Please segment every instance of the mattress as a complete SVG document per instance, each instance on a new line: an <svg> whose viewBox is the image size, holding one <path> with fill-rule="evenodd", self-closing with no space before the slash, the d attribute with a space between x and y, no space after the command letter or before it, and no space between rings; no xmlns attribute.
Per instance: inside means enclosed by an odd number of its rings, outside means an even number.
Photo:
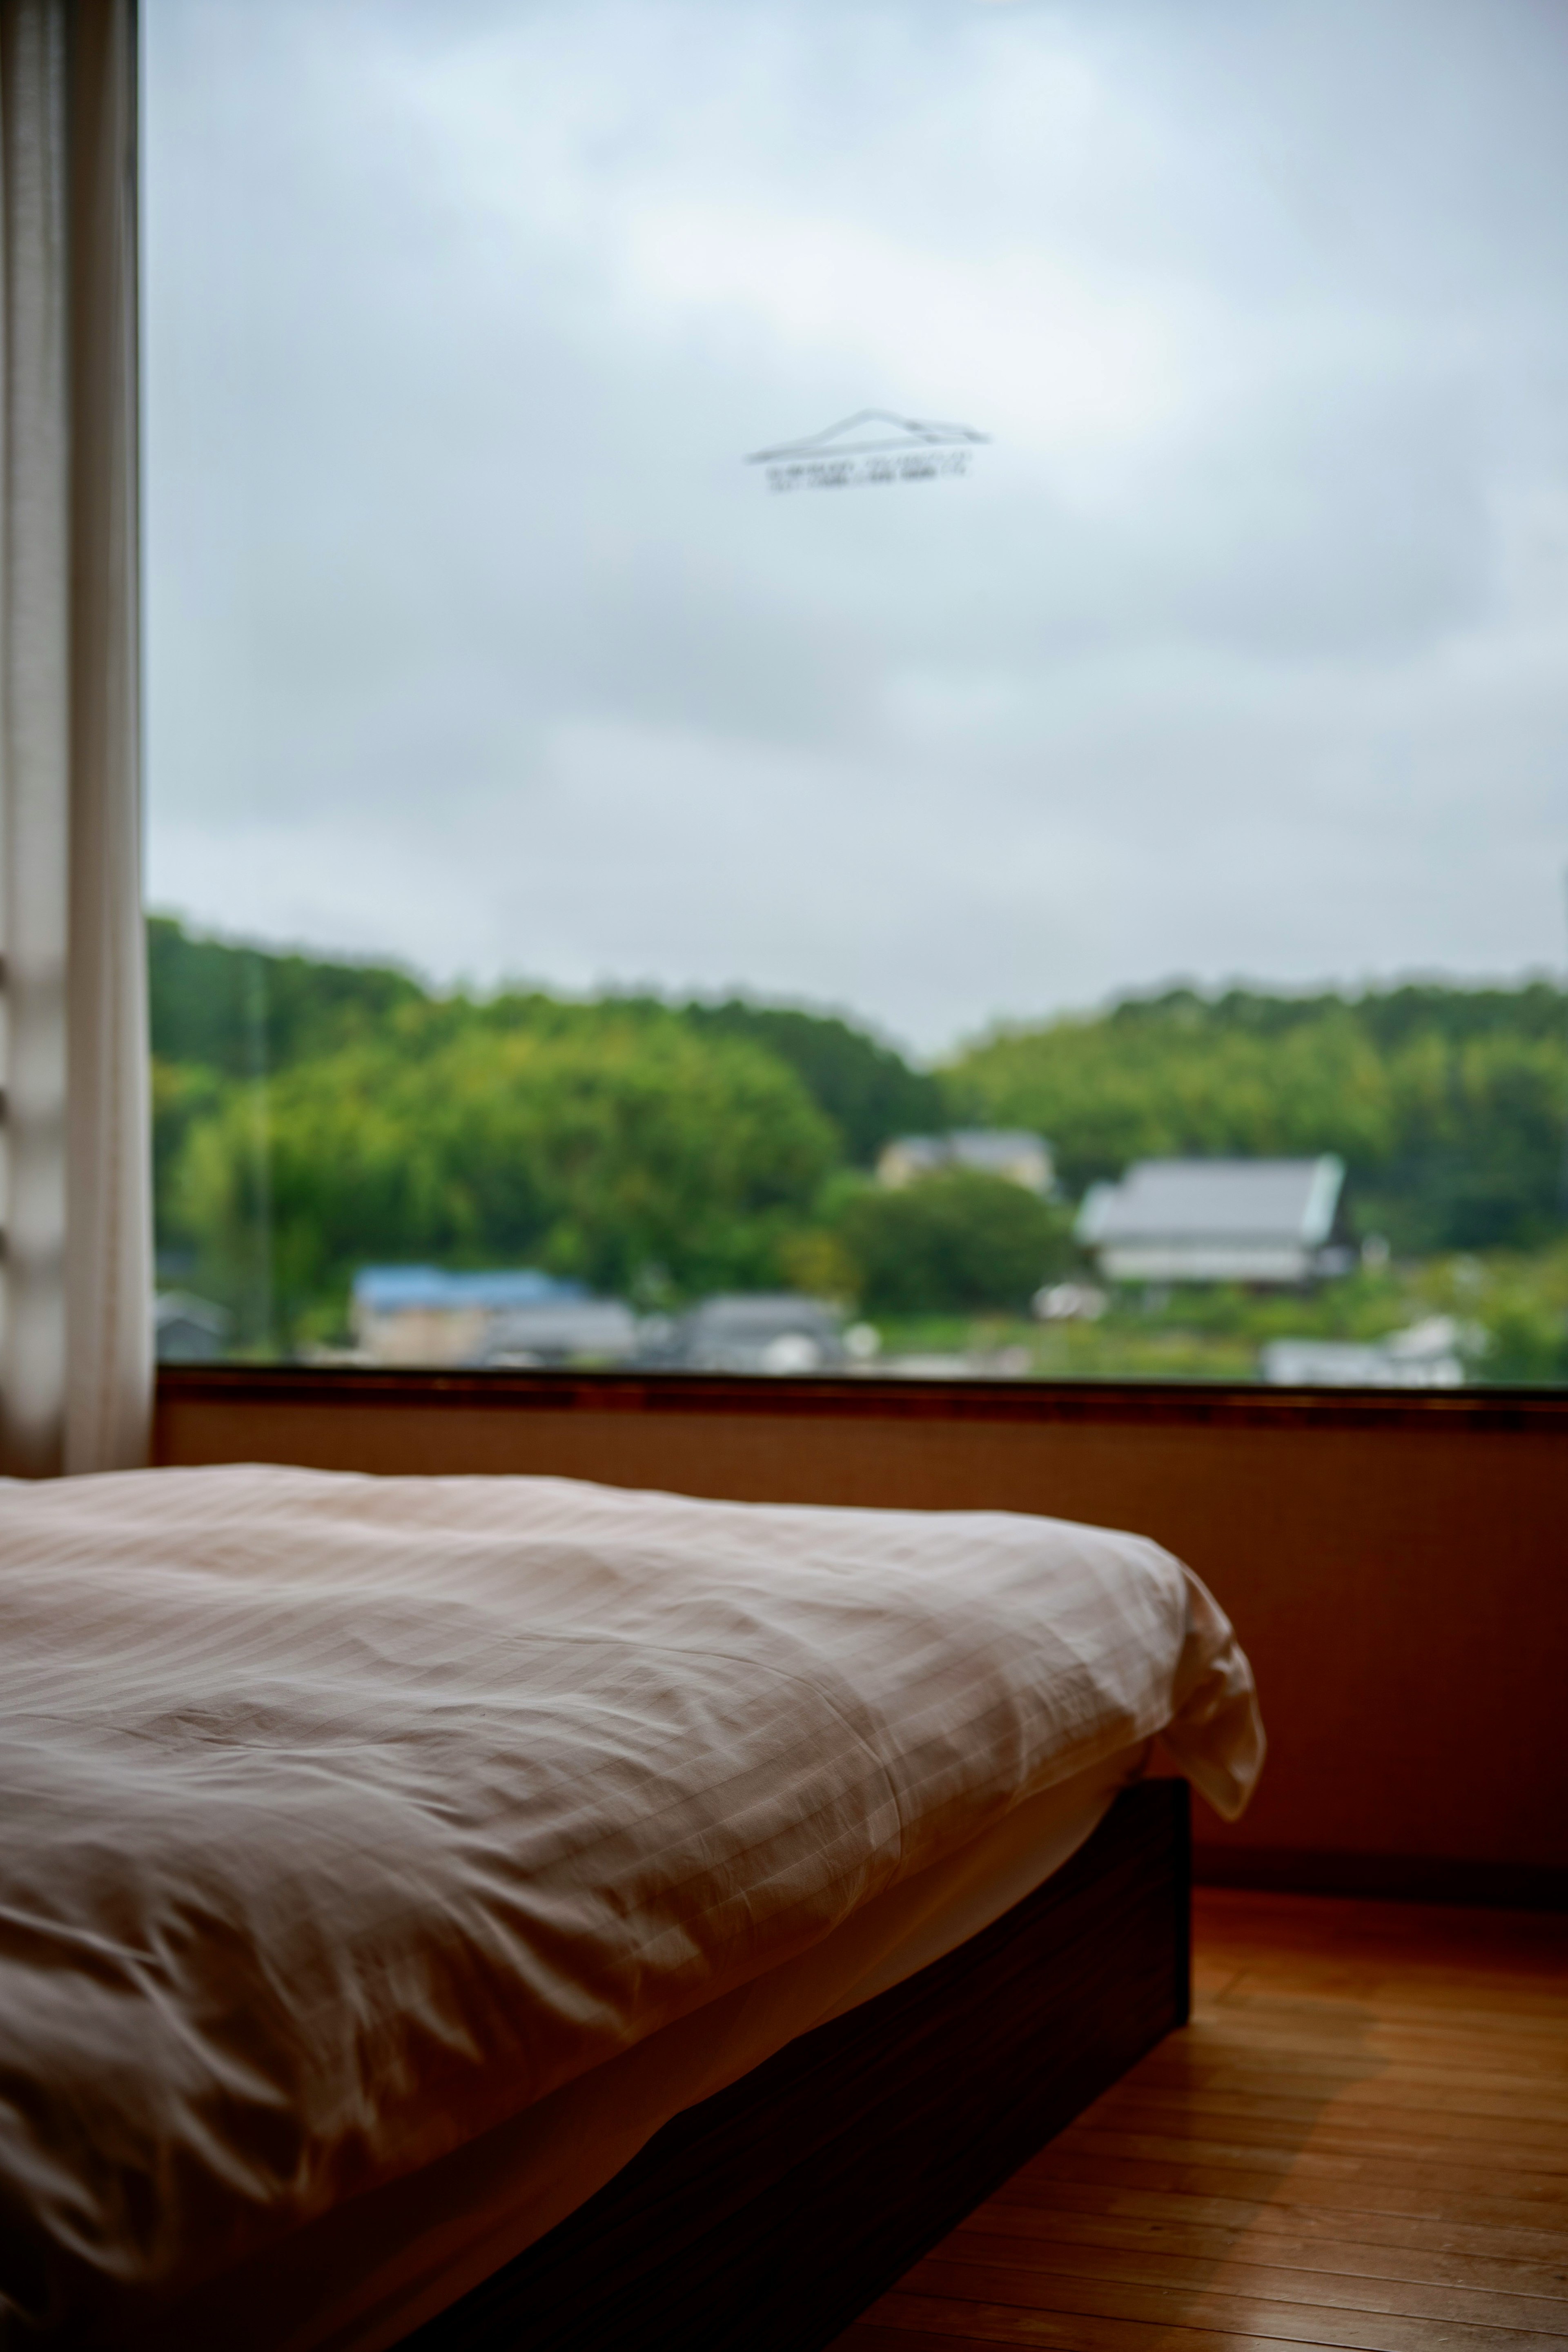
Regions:
<svg viewBox="0 0 1568 2352"><path fill-rule="evenodd" d="M1181 1564L1142 1538L1011 1516L762 1508L527 1479L375 1480L252 1466L0 1486L0 1760L10 1794L0 1859L0 2342L170 2340L160 2320L234 2291L335 2217L392 2212L400 2182L428 2202L440 2174L493 2175L505 2135L547 2157L554 2101L590 2187L620 2159L584 2127L596 2103L626 2152L672 2111L941 1943L942 1872L980 1888L982 1848L1050 1791L1110 1773L1154 1734L1225 1812L1244 1803L1263 1752L1249 1674L1222 1613ZM487 2232L508 2252L558 2217L520 2174L507 2210L461 2199L418 2259L443 2294ZM375 2265L340 2295L342 2325L375 2342Z"/></svg>
<svg viewBox="0 0 1568 2352"><path fill-rule="evenodd" d="M255 2259L157 2313L157 2352L205 2352L220 2340L227 2352L383 2352L522 2252L612 2179L668 2119L752 2070L795 2038L903 1980L983 1929L1061 1867L1097 1828L1118 1790L1142 1772L1151 1751L1142 1742L1026 1801L978 1840L865 1906L813 1948L637 2044L443 2160L336 2208Z"/></svg>

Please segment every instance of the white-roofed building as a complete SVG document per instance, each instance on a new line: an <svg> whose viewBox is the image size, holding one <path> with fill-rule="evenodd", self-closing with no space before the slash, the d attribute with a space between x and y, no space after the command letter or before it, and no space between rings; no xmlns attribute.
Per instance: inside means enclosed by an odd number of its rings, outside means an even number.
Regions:
<svg viewBox="0 0 1568 2352"><path fill-rule="evenodd" d="M929 1175L961 1169L998 1176L1044 1196L1054 1183L1054 1165L1049 1145L1038 1135L1026 1130L963 1129L942 1135L898 1137L884 1147L878 1162L877 1178L882 1186L898 1190Z"/></svg>
<svg viewBox="0 0 1568 2352"><path fill-rule="evenodd" d="M1092 1185L1085 1196L1075 1228L1078 1242L1094 1255L1102 1278L1114 1283L1232 1283L1287 1286L1348 1270L1354 1255L1341 1236L1340 1214L1345 1167L1336 1156L1327 1153L1309 1160L1157 1160L1134 1163L1118 1183Z"/></svg>
<svg viewBox="0 0 1568 2352"><path fill-rule="evenodd" d="M1458 1388L1466 1379L1465 1350L1478 1346L1478 1335L1447 1316L1434 1316L1373 1343L1332 1342L1316 1339L1283 1339L1267 1343L1260 1351L1260 1376L1270 1384L1292 1386L1363 1386L1412 1388Z"/></svg>

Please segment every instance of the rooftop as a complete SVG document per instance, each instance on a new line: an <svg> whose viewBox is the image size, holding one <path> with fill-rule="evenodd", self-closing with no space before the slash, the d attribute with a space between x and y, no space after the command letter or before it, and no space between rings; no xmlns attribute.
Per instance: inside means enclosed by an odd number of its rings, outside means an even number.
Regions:
<svg viewBox="0 0 1568 2352"><path fill-rule="evenodd" d="M560 1279L534 1268L503 1269L455 1273L426 1265L384 1265L363 1268L355 1276L352 1294L358 1308L374 1314L469 1308L491 1311L583 1300L588 1295L584 1284Z"/></svg>
<svg viewBox="0 0 1568 2352"><path fill-rule="evenodd" d="M902 1183L915 1177L952 1169L962 1169L999 1175L1035 1190L1048 1190L1054 1170L1049 1144L1038 1134L1031 1130L994 1129L959 1129L945 1134L899 1136L884 1147L878 1167L882 1182Z"/></svg>
<svg viewBox="0 0 1568 2352"><path fill-rule="evenodd" d="M1327 1240L1332 1229L1344 1176L1343 1163L1334 1155L1325 1154L1310 1159L1252 1160L1152 1160L1133 1163L1118 1184L1096 1184L1086 1194L1077 1225L1079 1242L1100 1245L1151 1242L1227 1242L1285 1243L1312 1248Z"/></svg>

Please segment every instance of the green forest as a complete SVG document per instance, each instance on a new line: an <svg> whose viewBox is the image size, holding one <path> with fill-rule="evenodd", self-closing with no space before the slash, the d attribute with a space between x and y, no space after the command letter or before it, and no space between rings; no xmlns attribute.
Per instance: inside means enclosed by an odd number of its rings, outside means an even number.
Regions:
<svg viewBox="0 0 1568 2352"><path fill-rule="evenodd" d="M1016 1317L1040 1282L1073 1272L1072 1205L1085 1186L1151 1154L1341 1154L1355 1227L1385 1236L1398 1265L1427 1267L1455 1257L1557 1267L1563 1242L1564 1135L1568 1128L1568 992L1542 980L1512 989L1410 984L1351 995L1176 990L1046 1023L1001 1026L925 1071L849 1018L794 1007L609 994L586 1002L520 988L478 996L432 992L409 972L195 938L172 919L149 920L160 1277L227 1307L241 1346L286 1349L341 1334L354 1268L371 1262L538 1265L641 1305L673 1307L717 1289L797 1286L841 1299L872 1318ZM1045 1202L997 1179L966 1172L932 1177L901 1193L879 1191L869 1173L889 1138L960 1125L1026 1127L1051 1142L1061 1196Z"/></svg>

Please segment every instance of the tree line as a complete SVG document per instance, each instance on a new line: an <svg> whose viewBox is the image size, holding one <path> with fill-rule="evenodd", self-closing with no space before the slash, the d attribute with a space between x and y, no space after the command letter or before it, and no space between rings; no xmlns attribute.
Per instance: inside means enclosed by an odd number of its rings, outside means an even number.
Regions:
<svg viewBox="0 0 1568 2352"><path fill-rule="evenodd" d="M536 1265L652 1307L724 1288L804 1286L889 1314L1015 1307L1071 1260L1070 1202L1086 1184L1146 1155L1341 1151L1360 1218L1403 1252L1534 1246L1562 1230L1563 1138L1568 1117L1568 998L1545 982L1510 990L1411 986L1351 997L1173 991L1092 1014L997 1030L928 1072L843 1015L741 1001L674 1003L631 993L571 1002L534 989L440 996L404 971L196 939L166 917L149 921L159 1249L165 1279L204 1291L281 1343L339 1323L354 1267L377 1261ZM897 1194L878 1190L869 1173L887 1139L960 1124L1021 1126L1050 1139L1067 1199L1046 1202L991 1177L952 1172Z"/></svg>

